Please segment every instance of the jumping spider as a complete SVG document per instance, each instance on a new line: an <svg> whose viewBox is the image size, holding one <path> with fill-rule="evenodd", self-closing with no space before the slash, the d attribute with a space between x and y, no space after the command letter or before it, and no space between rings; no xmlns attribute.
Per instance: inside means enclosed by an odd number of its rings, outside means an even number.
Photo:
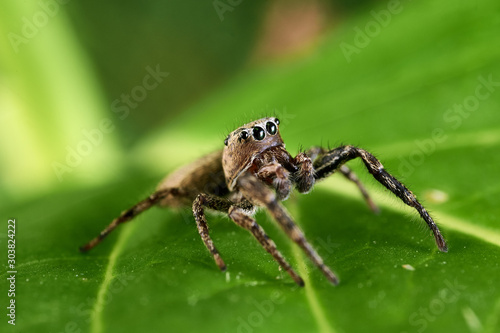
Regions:
<svg viewBox="0 0 500 333"><path fill-rule="evenodd" d="M121 223L131 220L137 215L155 205L172 207L192 204L192 208L199 233L205 245L212 255L218 267L224 272L226 266L210 237L204 210L206 208L222 212L237 224L250 231L264 248L292 278L300 286L304 285L303 280L288 263L262 228L252 217L257 207L265 207L283 230L294 242L298 244L313 262L334 285L340 281L306 239L280 201L287 199L294 187L301 193L308 193L317 181L325 178L338 171L348 179L356 184L371 209L376 212L377 208L356 176L344 163L359 156L372 176L408 205L415 208L433 232L439 250L447 252L446 243L435 223L427 211L417 200L413 193L385 170L380 162L370 153L362 149L348 145L329 150L319 147L314 147L293 157L286 149L278 129L279 119L272 117L267 117L251 122L230 133L224 141L224 149L205 156L171 174L160 183L156 191L147 198L124 212L95 238L80 249L86 252L96 245Z"/></svg>

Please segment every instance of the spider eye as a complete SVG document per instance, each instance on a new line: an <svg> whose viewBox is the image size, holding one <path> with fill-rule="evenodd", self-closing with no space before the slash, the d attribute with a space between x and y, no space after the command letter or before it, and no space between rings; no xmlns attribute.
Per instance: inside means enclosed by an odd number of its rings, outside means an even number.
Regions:
<svg viewBox="0 0 500 333"><path fill-rule="evenodd" d="M259 127L254 127L253 130L253 136L256 140L260 140L264 139L265 135L265 132L263 128Z"/></svg>
<svg viewBox="0 0 500 333"><path fill-rule="evenodd" d="M224 145L227 146L228 145L228 141L230 136L229 135L225 138L224 143Z"/></svg>
<svg viewBox="0 0 500 333"><path fill-rule="evenodd" d="M272 135L273 135L277 133L277 129L276 125L272 122L267 122L266 126L267 132Z"/></svg>
<svg viewBox="0 0 500 333"><path fill-rule="evenodd" d="M277 126L278 125L280 124L280 120L277 118L275 118L275 122Z"/></svg>
<svg viewBox="0 0 500 333"><path fill-rule="evenodd" d="M248 138L248 132L244 131L243 130L240 134L239 138L245 140Z"/></svg>

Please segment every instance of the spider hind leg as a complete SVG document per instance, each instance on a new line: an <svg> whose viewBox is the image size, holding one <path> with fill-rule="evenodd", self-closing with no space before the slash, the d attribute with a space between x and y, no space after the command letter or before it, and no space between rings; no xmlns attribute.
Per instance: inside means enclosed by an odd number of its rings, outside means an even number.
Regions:
<svg viewBox="0 0 500 333"><path fill-rule="evenodd" d="M147 210L153 206L158 204L164 198L171 195L175 196L182 197L186 195L183 191L177 188L166 188L168 189L159 190L150 195L149 197L141 201L135 205L121 213L119 217L114 219L99 235L80 248L80 252L86 252L90 250L96 246L119 225L123 223L127 222L131 220L141 213Z"/></svg>

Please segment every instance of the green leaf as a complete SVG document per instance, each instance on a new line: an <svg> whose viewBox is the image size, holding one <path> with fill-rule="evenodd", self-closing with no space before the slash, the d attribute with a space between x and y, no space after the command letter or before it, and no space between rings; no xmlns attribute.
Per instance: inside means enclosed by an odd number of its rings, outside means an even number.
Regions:
<svg viewBox="0 0 500 333"><path fill-rule="evenodd" d="M500 8L496 0L474 4L424 1L405 3L403 11L348 64L339 46L342 41L354 43L355 29L374 19L367 14L341 26L326 37L319 50L302 59L243 74L221 90L143 140L130 154L130 165L137 166L119 181L96 188L57 193L2 209L2 216L16 218L17 283L16 288L17 319L15 331L59 332L156 331L189 332L367 332L499 332L500 292L498 284L500 247L498 164L500 140L500 88L480 88L490 76L494 82L500 81L499 20L491 21ZM94 236L122 211L151 193L164 172L214 149L220 149L226 133L234 127L275 110L282 119L281 132L292 154L301 146L353 143L374 152L388 169L412 189L437 220L449 244L449 253L439 253L426 226L417 215L371 178L360 161L349 162L382 209L379 215L372 214L353 185L336 174L318 185L309 195L295 195L285 204L310 241L342 280L336 288L330 284L262 210L255 217L305 280L306 286L299 289L249 234L221 215L208 215L211 234L229 269L221 274L200 239L189 210L152 209L117 230L89 254L79 254L77 248ZM453 106L471 102L478 89L490 94L475 106L455 114ZM6 238L2 238L0 246L4 259Z"/></svg>

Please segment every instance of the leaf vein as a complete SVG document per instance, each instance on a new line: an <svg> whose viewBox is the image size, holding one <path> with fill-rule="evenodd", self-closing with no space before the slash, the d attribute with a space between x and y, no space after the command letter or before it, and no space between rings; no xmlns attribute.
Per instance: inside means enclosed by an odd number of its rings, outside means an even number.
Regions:
<svg viewBox="0 0 500 333"><path fill-rule="evenodd" d="M90 332L97 333L103 333L103 325L102 314L104 310L106 294L114 277L113 270L116 265L117 259L125 245L128 238L131 235L136 224L134 224L123 228L109 256L109 260L105 272L104 278L98 290L97 297L92 310Z"/></svg>
<svg viewBox="0 0 500 333"><path fill-rule="evenodd" d="M320 301L314 289L311 281L309 278L308 268L304 259L304 256L300 249L297 245L293 244L292 247L292 253L298 265L299 275L303 278L305 285L304 287L305 291L306 298L308 302L313 316L316 321L318 327L318 331L324 333L336 333L336 331L329 321L323 309ZM296 205L293 207L288 206L292 214L296 220L300 220L298 212L298 209L295 209Z"/></svg>

